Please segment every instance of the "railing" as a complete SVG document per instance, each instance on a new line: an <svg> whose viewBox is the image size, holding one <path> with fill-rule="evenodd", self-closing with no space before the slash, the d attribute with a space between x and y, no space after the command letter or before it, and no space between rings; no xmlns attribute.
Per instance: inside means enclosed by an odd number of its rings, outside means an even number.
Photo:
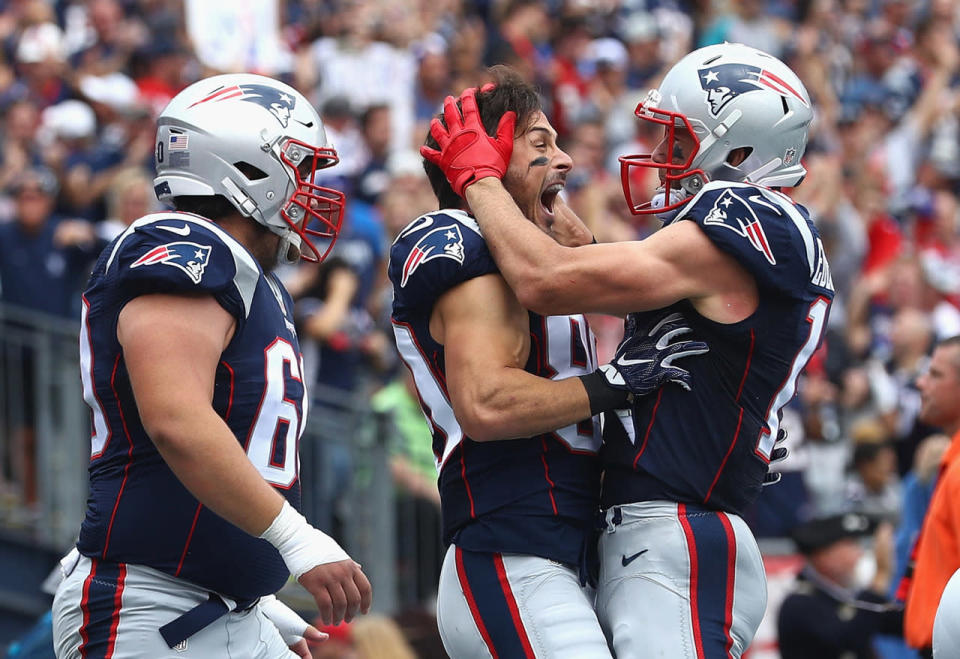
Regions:
<svg viewBox="0 0 960 659"><path fill-rule="evenodd" d="M83 400L79 369L77 324L0 305L0 529L47 549L64 552L74 542L85 510L90 428L89 412ZM389 467L389 446L395 433L388 417L373 412L366 397L347 397L335 390L313 389L308 423L300 443L303 512L313 524L335 536L364 570L375 587L375 609L391 613L430 596L419 583L424 561L440 561L436 511L423 511L396 494ZM436 555L424 557L418 547L432 548Z"/></svg>
<svg viewBox="0 0 960 659"><path fill-rule="evenodd" d="M83 515L86 496L86 465L89 458L90 419L83 400L79 371L77 324L58 318L0 305L0 525L49 548L67 547L72 543Z"/></svg>

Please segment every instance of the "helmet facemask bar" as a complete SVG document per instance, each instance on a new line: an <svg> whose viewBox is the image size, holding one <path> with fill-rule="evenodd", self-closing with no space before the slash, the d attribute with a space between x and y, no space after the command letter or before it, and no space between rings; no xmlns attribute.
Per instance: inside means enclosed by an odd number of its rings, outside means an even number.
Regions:
<svg viewBox="0 0 960 659"><path fill-rule="evenodd" d="M303 261L322 262L333 248L342 225L345 202L345 195L337 190L313 184L317 172L338 163L339 159L335 149L326 147L315 147L295 139L288 139L282 146L279 154L280 160L290 168L296 183L296 190L281 210L280 215L300 240L299 248ZM316 244L311 238L318 239Z"/></svg>
<svg viewBox="0 0 960 659"><path fill-rule="evenodd" d="M636 215L655 214L667 212L678 208L686 202L691 192L684 190L683 183L689 179L690 187L698 187L708 178L702 169L690 169L700 149L700 140L686 116L680 113L646 105L653 98L659 101L659 94L651 93L647 100L638 104L635 114L640 120L651 122L664 128L666 144L663 152L667 154L668 162L657 162L654 158L654 154L640 154L619 156L621 167L621 181L625 197L631 212ZM633 182L630 170L635 167L651 168L661 170L663 205L654 205L654 200L638 203L634 201ZM679 146L678 135L688 136L690 146L689 153L682 154L683 162L677 162L676 151ZM674 190L680 200L672 202Z"/></svg>

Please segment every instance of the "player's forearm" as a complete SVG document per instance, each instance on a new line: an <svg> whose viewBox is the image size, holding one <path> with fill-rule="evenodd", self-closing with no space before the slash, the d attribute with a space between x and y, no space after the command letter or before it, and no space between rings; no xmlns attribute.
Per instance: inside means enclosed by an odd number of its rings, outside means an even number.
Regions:
<svg viewBox="0 0 960 659"><path fill-rule="evenodd" d="M251 535L258 536L267 528L280 511L284 500L260 475L222 419L211 410L207 413L191 414L188 423L179 423L175 417L151 431L151 437L164 460L181 482L199 502L220 516Z"/></svg>
<svg viewBox="0 0 960 659"><path fill-rule="evenodd" d="M465 403L454 407L461 425L466 434L476 441L488 441L527 437L556 430L591 417L590 402L580 378L568 378L560 380L548 380L515 368L507 368L505 376L496 380L475 381L467 385L470 389L461 398Z"/></svg>
<svg viewBox="0 0 960 659"><path fill-rule="evenodd" d="M525 307L540 311L538 307L543 301L555 297L558 293L552 283L556 281L557 271L571 256L572 250L561 246L540 230L522 214L500 180L489 177L470 185L465 192L468 203L481 228L485 240L502 274L521 302ZM560 313L551 309L548 313Z"/></svg>

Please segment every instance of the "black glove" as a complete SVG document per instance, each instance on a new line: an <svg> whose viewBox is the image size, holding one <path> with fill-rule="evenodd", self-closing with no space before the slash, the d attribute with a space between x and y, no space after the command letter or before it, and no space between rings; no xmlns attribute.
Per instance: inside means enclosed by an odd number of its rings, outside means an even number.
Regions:
<svg viewBox="0 0 960 659"><path fill-rule="evenodd" d="M646 395L655 391L668 382L676 383L690 391L690 372L673 364L676 360L708 352L709 348L705 342L678 338L692 331L681 313L671 313L650 326L639 326L635 314L629 315L625 324L625 337L619 346L613 361L601 367L610 386L628 390L636 396Z"/></svg>
<svg viewBox="0 0 960 659"><path fill-rule="evenodd" d="M672 313L644 326L639 325L635 314L629 315L625 324L625 338L621 343L612 362L602 366L591 374L581 377L590 399L592 414L625 407L629 402L630 395L640 396L652 393L668 382L674 382L690 390L690 375L688 371L673 364L677 359L709 352L706 343L687 339L674 340L692 331L680 313Z"/></svg>
<svg viewBox="0 0 960 659"><path fill-rule="evenodd" d="M781 479L782 473L774 470L774 465L781 463L786 459L789 454L789 450L784 446L787 436L787 431L782 427L780 427L774 445L768 465L768 471L765 475L762 484L764 486L772 485L778 483Z"/></svg>

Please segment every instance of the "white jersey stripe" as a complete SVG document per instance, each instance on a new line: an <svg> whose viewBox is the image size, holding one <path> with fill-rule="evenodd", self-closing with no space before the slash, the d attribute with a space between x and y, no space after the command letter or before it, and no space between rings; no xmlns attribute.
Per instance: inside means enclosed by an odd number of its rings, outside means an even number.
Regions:
<svg viewBox="0 0 960 659"><path fill-rule="evenodd" d="M435 378L418 346L410 328L404 324L394 323L393 327L399 354L412 373L417 390L423 402L430 409L430 418L421 406L421 409L429 426L438 428L445 436L445 443L442 456L436 463L438 473L448 457L462 441L464 435L456 419L451 405L446 395Z"/></svg>

